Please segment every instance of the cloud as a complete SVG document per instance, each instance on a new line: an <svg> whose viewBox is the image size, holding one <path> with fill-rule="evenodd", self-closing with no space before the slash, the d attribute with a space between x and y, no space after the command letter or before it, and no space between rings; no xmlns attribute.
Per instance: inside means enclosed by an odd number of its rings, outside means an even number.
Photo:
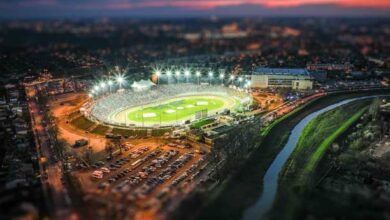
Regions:
<svg viewBox="0 0 390 220"><path fill-rule="evenodd" d="M224 15L224 14L245 16L246 15L293 15L293 14L305 16L318 16L310 10L321 11L329 13L333 16L337 14L343 16L346 9L346 14L364 15L367 14L374 15L377 11L381 16L390 11L390 0L376 0L370 1L364 0L7 0L0 1L0 17L30 17L83 16L133 16L150 17L162 15L165 16L191 16ZM326 13L322 13L321 16L326 16Z"/></svg>

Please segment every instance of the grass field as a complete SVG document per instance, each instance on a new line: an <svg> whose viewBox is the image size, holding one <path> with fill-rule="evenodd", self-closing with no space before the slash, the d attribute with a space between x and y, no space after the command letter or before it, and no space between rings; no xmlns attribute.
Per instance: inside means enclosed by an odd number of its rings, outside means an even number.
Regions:
<svg viewBox="0 0 390 220"><path fill-rule="evenodd" d="M82 130L86 130L93 126L95 124L83 116L81 116L77 118L72 121L71 122L72 125Z"/></svg>
<svg viewBox="0 0 390 220"><path fill-rule="evenodd" d="M194 115L198 112L204 110L211 111L223 108L225 106L225 102L222 98L206 97L203 98L197 97L194 98L189 97L185 98L179 99L155 106L150 106L143 109L139 108L128 113L127 114L129 121L140 122L144 121L145 123L151 122L167 122L184 119Z"/></svg>

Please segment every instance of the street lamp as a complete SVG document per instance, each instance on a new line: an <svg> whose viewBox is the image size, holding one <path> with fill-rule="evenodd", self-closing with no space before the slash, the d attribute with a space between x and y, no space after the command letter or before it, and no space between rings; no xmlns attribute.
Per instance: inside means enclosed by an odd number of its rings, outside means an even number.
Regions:
<svg viewBox="0 0 390 220"><path fill-rule="evenodd" d="M201 74L200 71L196 71L196 73L195 73L198 79L198 84L200 84L200 78Z"/></svg>

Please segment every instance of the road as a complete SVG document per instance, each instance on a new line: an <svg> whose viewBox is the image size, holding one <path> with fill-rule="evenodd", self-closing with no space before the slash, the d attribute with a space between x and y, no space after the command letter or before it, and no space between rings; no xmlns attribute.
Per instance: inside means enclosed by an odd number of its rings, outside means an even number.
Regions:
<svg viewBox="0 0 390 220"><path fill-rule="evenodd" d="M42 178L41 179L44 190L46 190L45 195L50 198L45 198L49 201L49 212L51 216L56 219L67 219L71 216L70 201L69 196L65 186L61 180L63 175L62 168L62 164L60 160L56 161L53 150L51 146L51 141L48 133L44 125L45 121L45 113L33 98L28 101L29 110L32 117L32 125L35 138L38 145L37 148L40 153L41 157L39 161L43 171L41 174Z"/></svg>

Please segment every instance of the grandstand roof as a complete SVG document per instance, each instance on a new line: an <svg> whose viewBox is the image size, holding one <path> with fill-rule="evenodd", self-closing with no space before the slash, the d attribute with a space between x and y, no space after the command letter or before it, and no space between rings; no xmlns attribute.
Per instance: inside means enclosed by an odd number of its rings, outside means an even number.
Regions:
<svg viewBox="0 0 390 220"><path fill-rule="evenodd" d="M259 67L255 69L252 74L257 75L286 75L305 76L310 76L310 74L306 69L300 68L267 68Z"/></svg>

